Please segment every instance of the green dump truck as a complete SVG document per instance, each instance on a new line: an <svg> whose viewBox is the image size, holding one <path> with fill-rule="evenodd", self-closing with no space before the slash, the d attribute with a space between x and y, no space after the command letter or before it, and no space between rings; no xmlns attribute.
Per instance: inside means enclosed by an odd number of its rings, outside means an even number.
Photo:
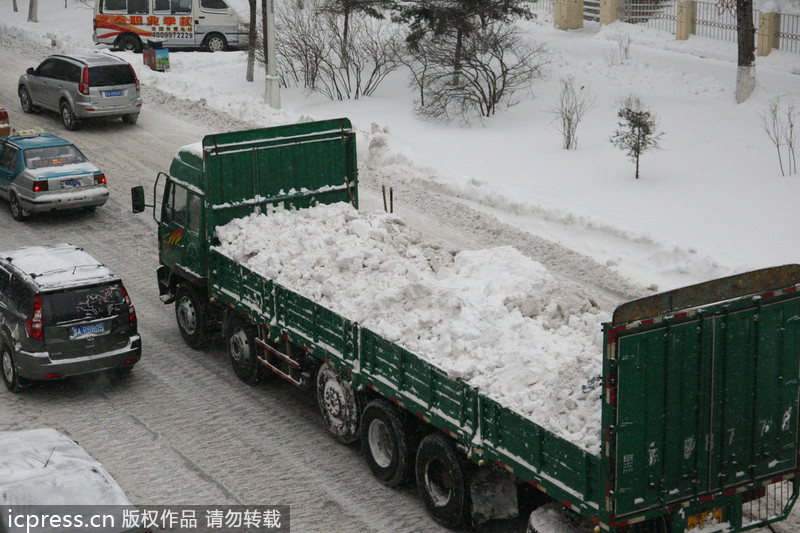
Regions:
<svg viewBox="0 0 800 533"><path fill-rule="evenodd" d="M300 387L314 388L326 426L343 443L361 440L369 467L381 483L394 487L413 480L432 518L446 527L460 527L493 514L480 504L488 484L506 487L506 504L517 505L532 491L558 505L571 520L557 530L628 532L739 532L787 518L797 498L800 449L800 265L788 265L717 280L619 305L603 332L602 374L593 386L602 387L600 453L591 453L506 406L412 352L320 304L248 268L217 250L215 229L235 219L261 213L343 202L358 206L355 134L347 118L211 135L178 151L168 174L159 173L154 191L163 190L159 207L151 206L157 222L160 263L156 278L163 303L174 303L179 332L190 346L201 347L212 334L223 336L234 372L247 383L258 383L276 375ZM140 186L132 191L134 212L144 211L144 191Z"/></svg>

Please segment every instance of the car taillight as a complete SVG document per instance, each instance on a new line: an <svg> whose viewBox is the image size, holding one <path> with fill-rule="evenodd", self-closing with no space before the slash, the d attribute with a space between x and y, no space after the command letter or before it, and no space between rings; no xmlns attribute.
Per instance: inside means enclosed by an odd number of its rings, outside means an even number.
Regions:
<svg viewBox="0 0 800 533"><path fill-rule="evenodd" d="M6 122L9 120L9 116L7 111L5 110L0 110L0 121L2 121Z"/></svg>
<svg viewBox="0 0 800 533"><path fill-rule="evenodd" d="M36 295L34 301L32 317L26 321L26 331L29 337L39 340L43 340L43 316L42 299L41 295Z"/></svg>
<svg viewBox="0 0 800 533"><path fill-rule="evenodd" d="M38 180L33 182L32 189L33 187L33 192L39 192L48 191L49 189L49 184L47 180Z"/></svg>
<svg viewBox="0 0 800 533"><path fill-rule="evenodd" d="M103 173L99 173L94 175L94 181L95 185L107 184L106 183L106 179Z"/></svg>
<svg viewBox="0 0 800 533"><path fill-rule="evenodd" d="M85 95L89 95L89 76L88 67L84 65L82 72L82 76L81 81L79 84L79 92Z"/></svg>
<svg viewBox="0 0 800 533"><path fill-rule="evenodd" d="M137 77L134 69L132 65L129 64L130 67L134 78L136 91L140 91L140 82Z"/></svg>
<svg viewBox="0 0 800 533"><path fill-rule="evenodd" d="M122 283L120 284L124 299L124 300L128 308L129 318L129 323L134 326L136 325L137 319L134 306L130 298L126 289Z"/></svg>

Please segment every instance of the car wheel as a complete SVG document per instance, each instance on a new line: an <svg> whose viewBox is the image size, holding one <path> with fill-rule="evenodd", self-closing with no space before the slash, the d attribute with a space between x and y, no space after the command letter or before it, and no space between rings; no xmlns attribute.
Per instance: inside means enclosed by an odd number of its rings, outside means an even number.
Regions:
<svg viewBox="0 0 800 533"><path fill-rule="evenodd" d="M70 131L74 131L78 129L80 125L79 121L76 117L67 101L62 101L60 107L60 112L62 121L66 129Z"/></svg>
<svg viewBox="0 0 800 533"><path fill-rule="evenodd" d="M17 221L23 221L27 216L29 214L28 211L23 208L15 192L11 192L9 197L9 201L11 210L12 217Z"/></svg>
<svg viewBox="0 0 800 533"><path fill-rule="evenodd" d="M2 374L3 380L7 388L12 392L19 392L23 387L23 380L18 376L15 364L11 350L8 346L4 345L0 349L0 373Z"/></svg>
<svg viewBox="0 0 800 533"><path fill-rule="evenodd" d="M205 47L209 52L225 51L227 48L227 43L225 39L222 35L215 33L206 38Z"/></svg>
<svg viewBox="0 0 800 533"><path fill-rule="evenodd" d="M123 115L121 120L125 123L130 124L134 124L138 121L139 115L137 114L131 114L127 115Z"/></svg>
<svg viewBox="0 0 800 533"><path fill-rule="evenodd" d="M36 109L32 102L28 89L24 86L20 86L18 94L20 99L21 106L24 113L29 114L34 113Z"/></svg>
<svg viewBox="0 0 800 533"><path fill-rule="evenodd" d="M125 51L131 51L135 53L139 53L142 49L142 45L140 40L136 37L130 34L126 34L121 37L118 42L118 48Z"/></svg>

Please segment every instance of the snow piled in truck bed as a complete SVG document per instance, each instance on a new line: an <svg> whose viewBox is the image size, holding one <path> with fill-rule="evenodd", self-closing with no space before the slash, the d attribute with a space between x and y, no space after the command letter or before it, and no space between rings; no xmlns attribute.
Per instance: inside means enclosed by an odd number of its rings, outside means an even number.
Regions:
<svg viewBox="0 0 800 533"><path fill-rule="evenodd" d="M609 319L590 300L562 286L548 270L510 246L454 253L423 241L419 235L406 227L399 216L378 212L362 214L347 204L342 203L295 211L283 211L237 219L216 229L220 242L217 250L254 270L395 342L445 370L450 376L460 378L480 388L488 396L590 452L600 453L600 391L597 387L585 393L583 386L602 371L602 321Z"/></svg>

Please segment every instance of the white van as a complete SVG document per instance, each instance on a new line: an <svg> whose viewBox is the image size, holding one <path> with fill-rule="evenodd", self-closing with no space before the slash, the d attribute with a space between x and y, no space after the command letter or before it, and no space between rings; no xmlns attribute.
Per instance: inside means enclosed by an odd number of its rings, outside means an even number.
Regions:
<svg viewBox="0 0 800 533"><path fill-rule="evenodd" d="M245 25L234 10L227 5L224 0L95 0L93 41L97 44L108 44L120 49L139 52L147 40L160 41L165 48L173 49L184 48L203 48L210 51L245 48L247 40L247 31Z"/></svg>

